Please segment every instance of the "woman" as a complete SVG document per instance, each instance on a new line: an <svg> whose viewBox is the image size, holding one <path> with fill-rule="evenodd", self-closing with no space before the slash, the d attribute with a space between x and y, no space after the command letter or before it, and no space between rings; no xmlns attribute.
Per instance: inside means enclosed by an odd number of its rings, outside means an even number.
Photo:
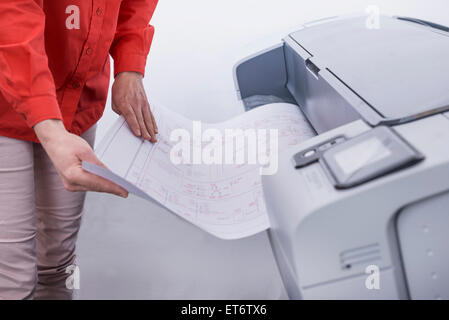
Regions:
<svg viewBox="0 0 449 320"><path fill-rule="evenodd" d="M69 299L72 293L65 283L75 259L75 246L86 190L105 192L127 197L127 191L109 181L81 170L81 160L101 165L92 150L95 134L95 124L102 115L107 97L109 78L109 53L114 60L114 83L112 89L112 109L123 115L136 135L154 142L157 128L146 97L142 81L147 57L154 32L149 22L158 0L57 0L17 0L0 2L0 299Z"/></svg>

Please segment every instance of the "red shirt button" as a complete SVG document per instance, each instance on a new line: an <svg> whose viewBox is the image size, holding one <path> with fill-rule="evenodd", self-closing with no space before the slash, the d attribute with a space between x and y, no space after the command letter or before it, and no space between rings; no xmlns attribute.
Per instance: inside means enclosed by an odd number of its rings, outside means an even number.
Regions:
<svg viewBox="0 0 449 320"><path fill-rule="evenodd" d="M89 55L92 53L92 48L87 48L86 50L86 54Z"/></svg>
<svg viewBox="0 0 449 320"><path fill-rule="evenodd" d="M102 14L102 9L101 8L97 8L96 12L97 16L101 16Z"/></svg>

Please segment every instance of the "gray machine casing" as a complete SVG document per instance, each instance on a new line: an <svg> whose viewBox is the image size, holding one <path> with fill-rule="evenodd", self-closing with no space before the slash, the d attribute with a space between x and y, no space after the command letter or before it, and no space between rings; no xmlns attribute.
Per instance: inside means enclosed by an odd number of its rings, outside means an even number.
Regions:
<svg viewBox="0 0 449 320"><path fill-rule="evenodd" d="M271 226L269 236L285 287L291 299L449 299L449 103L449 34L447 28L420 20L381 16L378 29L367 28L366 17L331 18L308 24L285 38L283 42L238 63L235 68L235 78L238 94L247 110L269 102L283 101L297 104L317 132L317 136L280 155L278 173L271 176L263 176L262 180ZM292 163L292 156L339 135L350 139L381 125L389 126L426 158L422 161L408 168L393 172L361 185L344 190L336 189L319 161L297 170ZM380 289L366 287L367 267L374 265L380 269Z"/></svg>

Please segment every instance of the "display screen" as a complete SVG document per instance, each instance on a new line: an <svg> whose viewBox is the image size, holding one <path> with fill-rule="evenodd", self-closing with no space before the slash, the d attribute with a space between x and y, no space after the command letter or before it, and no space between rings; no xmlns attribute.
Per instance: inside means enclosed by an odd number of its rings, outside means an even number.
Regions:
<svg viewBox="0 0 449 320"><path fill-rule="evenodd" d="M351 175L362 168L386 158L390 156L391 152L382 142L379 138L375 137L371 137L371 138L356 144L335 154L335 160L338 165L344 173L346 175Z"/></svg>

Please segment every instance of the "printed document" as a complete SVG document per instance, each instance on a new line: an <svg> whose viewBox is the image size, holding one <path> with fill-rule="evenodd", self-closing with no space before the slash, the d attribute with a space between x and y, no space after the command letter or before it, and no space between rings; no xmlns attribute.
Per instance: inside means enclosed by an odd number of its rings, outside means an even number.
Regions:
<svg viewBox="0 0 449 320"><path fill-rule="evenodd" d="M265 204L261 181L260 150L266 155L277 150L270 150L272 138L276 136L276 145L279 153L316 135L307 120L296 105L281 103L274 103L253 109L236 117L221 123L207 124L192 121L158 104L151 105L159 130L156 144L134 136L123 117L120 117L110 129L95 151L99 159L106 165L108 170L89 163L83 163L83 169L115 182L134 194L157 203L202 229L222 239L236 239L246 237L265 230L270 227ZM208 143L201 140L198 130L200 124L203 135L208 133L222 134L222 148L213 149L213 157L220 150L218 157L226 160L211 163L201 159L201 155L210 151L211 139L207 150ZM173 148L179 147L180 135L177 140L172 137L175 132L184 132L191 150L202 150L199 155L193 151L173 154ZM259 138L265 134L267 139L257 140L257 147L250 144L248 132L256 133L254 137ZM244 145L236 143L239 133L249 139ZM239 150L245 157L244 161L237 161ZM227 134L231 131L238 136L231 139ZM249 151L257 152L252 159ZM227 150L233 150L230 158ZM235 147L227 149L229 145Z"/></svg>

